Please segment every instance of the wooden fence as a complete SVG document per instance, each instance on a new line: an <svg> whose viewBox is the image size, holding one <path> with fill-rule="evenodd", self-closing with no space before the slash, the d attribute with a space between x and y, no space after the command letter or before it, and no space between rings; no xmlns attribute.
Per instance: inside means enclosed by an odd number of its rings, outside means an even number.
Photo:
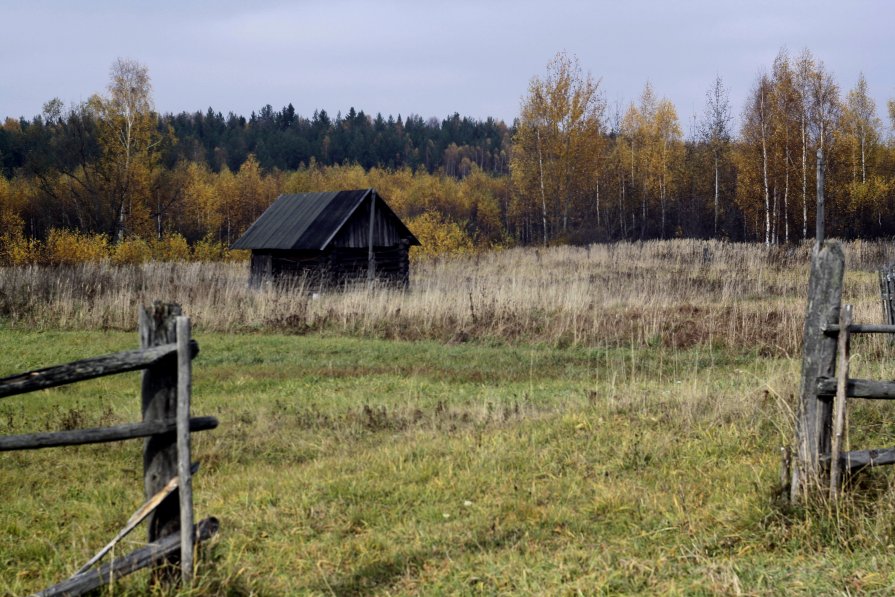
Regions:
<svg viewBox="0 0 895 597"><path fill-rule="evenodd" d="M179 305L158 303L139 311L140 349L96 357L0 379L0 398L119 373L142 370L141 422L108 427L0 437L0 451L25 450L145 438L143 453L144 491L147 501L131 518L117 536L69 579L37 594L41 596L79 595L139 569L153 566L155 580L174 580L173 570L179 564L182 582L188 586L192 580L194 545L214 535L218 528L217 519L207 518L194 527L191 477L198 467L190 459L190 433L216 428L219 422L213 417L190 417L191 381L191 361L198 353L198 344L191 338L190 319L182 316ZM120 540L144 519L148 521L148 545L99 568L93 567Z"/></svg>
<svg viewBox="0 0 895 597"><path fill-rule="evenodd" d="M790 474L784 476L790 478L790 497L794 501L809 494L814 489L827 487L832 498L838 497L843 475L871 466L895 464L895 448L847 451L842 451L847 399L895 399L895 383L873 380L853 379L849 377L850 338L852 334L867 333L895 334L895 326L890 319L881 325L852 323L852 305L841 306L845 259L841 246L836 242L823 242L813 253L809 279L808 302L805 320L799 410L796 425L796 460ZM784 457L784 467L788 466L788 459Z"/></svg>
<svg viewBox="0 0 895 597"><path fill-rule="evenodd" d="M895 325L895 264L890 264L880 269L879 273L880 283L881 298L883 313L883 323L891 325Z"/></svg>

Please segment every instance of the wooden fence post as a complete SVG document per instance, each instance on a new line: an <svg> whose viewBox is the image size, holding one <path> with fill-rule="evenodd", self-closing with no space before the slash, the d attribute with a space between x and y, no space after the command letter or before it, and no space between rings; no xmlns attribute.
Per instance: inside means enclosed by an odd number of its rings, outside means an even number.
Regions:
<svg viewBox="0 0 895 597"><path fill-rule="evenodd" d="M810 487L820 487L821 455L831 452L832 410L832 398L818 395L817 382L819 377L834 377L837 337L824 334L825 326L838 324L845 262L843 251L838 242L827 242L813 252L809 281L808 300L804 328L803 352L798 419L796 426L796 461L792 471L791 498L794 502Z"/></svg>
<svg viewBox="0 0 895 597"><path fill-rule="evenodd" d="M147 422L176 419L178 370L176 357L161 360L143 371L141 384L143 421ZM159 492L177 473L177 432L173 431L148 437L145 442L143 452L144 474L144 492L147 499ZM165 304L157 301L151 306L140 310L139 331L141 349L160 345L176 343L176 317L181 315L181 307L175 304ZM148 542L155 542L180 530L179 498L172 494L162 502L148 519ZM170 579L173 569L169 569L162 574L158 568L153 575L155 580ZM175 553L165 561L169 564L176 564L180 555Z"/></svg>
<svg viewBox="0 0 895 597"><path fill-rule="evenodd" d="M836 368L837 384L837 389L834 401L834 412L832 442L830 457L830 498L834 500L838 498L842 473L842 450L845 431L845 422L847 399L847 384L849 376L850 344L849 326L851 326L853 318L853 306L849 304L843 307L840 312L838 337L837 338L837 364Z"/></svg>
<svg viewBox="0 0 895 597"><path fill-rule="evenodd" d="M192 385L191 380L191 365L192 357L190 349L191 325L189 317L177 316L176 321L178 368L177 405L176 419L177 439L181 541L181 576L184 587L189 587L192 581L194 537L193 532L193 513L191 471L190 418Z"/></svg>

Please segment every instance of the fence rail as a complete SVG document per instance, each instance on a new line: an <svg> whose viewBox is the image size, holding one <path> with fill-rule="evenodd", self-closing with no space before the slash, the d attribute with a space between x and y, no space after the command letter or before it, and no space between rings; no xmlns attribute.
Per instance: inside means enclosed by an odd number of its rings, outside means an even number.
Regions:
<svg viewBox="0 0 895 597"><path fill-rule="evenodd" d="M136 423L129 423L116 426L55 432L48 432L0 437L0 452L41 449L46 448L113 442L147 437L176 431L177 425L176 420L171 420ZM189 432L196 432L214 429L218 426L218 420L214 417L191 417L189 421Z"/></svg>
<svg viewBox="0 0 895 597"><path fill-rule="evenodd" d="M115 353L81 360L65 364L27 372L0 379L0 398L7 397L111 375L145 369L154 365L164 358L175 355L178 350L177 344L166 344L158 346ZM191 339L190 343L191 359L199 353L198 343Z"/></svg>

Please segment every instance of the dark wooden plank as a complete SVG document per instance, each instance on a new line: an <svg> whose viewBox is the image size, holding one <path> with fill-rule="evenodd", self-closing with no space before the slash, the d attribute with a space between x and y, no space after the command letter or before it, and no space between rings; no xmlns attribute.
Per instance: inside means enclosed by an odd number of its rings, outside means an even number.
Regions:
<svg viewBox="0 0 895 597"><path fill-rule="evenodd" d="M839 243L832 241L823 244L813 255L809 279L808 299L803 336L803 356L800 387L800 399L796 432L796 459L791 486L791 497L794 501L803 495L803 482L808 486L817 484L820 480L819 455L831 452L832 399L816 395L816 386L818 377L833 377L836 351L836 338L823 334L823 327L838 323L845 261L843 252Z"/></svg>
<svg viewBox="0 0 895 597"><path fill-rule="evenodd" d="M831 454L840 455L844 440L846 405L847 401L846 390L846 383L848 379L850 355L850 335L849 329L853 316L853 308L852 304L847 304L840 311L840 329L846 332L838 334L837 353L837 367L836 374L837 384L833 412L834 412ZM839 494L842 469L840 458L832 458L830 469L830 498L834 500L838 498Z"/></svg>
<svg viewBox="0 0 895 597"><path fill-rule="evenodd" d="M874 399L895 399L895 382L859 379L849 379L846 384L846 395L851 398ZM825 397L831 397L835 395L837 382L836 378L824 377L819 377L816 384L816 389L818 396Z"/></svg>
<svg viewBox="0 0 895 597"><path fill-rule="evenodd" d="M123 424L117 426L54 432L47 432L0 437L0 452L9 451L41 449L45 448L103 443L148 437L157 434L170 433L176 429L176 419L169 420ZM196 432L214 429L218 426L218 420L214 417L196 417L190 419L189 427L191 432Z"/></svg>
<svg viewBox="0 0 895 597"><path fill-rule="evenodd" d="M850 333L854 334L858 333L865 334L895 334L895 325L877 324L851 324L848 329ZM838 335L841 326L837 324L833 324L824 327L824 334L833 336Z"/></svg>
<svg viewBox="0 0 895 597"><path fill-rule="evenodd" d="M147 349L138 349L85 359L66 364L36 370L0 379L0 398L6 397L105 376L138 370L151 366L163 358L176 354L177 348L174 343L153 346ZM199 351L198 344L193 342L191 348L193 358Z"/></svg>
<svg viewBox="0 0 895 597"><path fill-rule="evenodd" d="M142 372L142 407L143 421L149 423L156 421L174 419L176 415L177 359L170 359L156 363ZM144 476L144 495L147 500L157 493L177 474L177 455L176 432L153 435L146 439L143 452ZM176 317L182 314L180 306L175 304L165 304L157 301L152 306L140 310L139 332L141 348L146 348L167 344L176 344ZM148 542L152 543L177 532L180 527L179 504L177 497L170 496L147 518ZM161 567L153 573L154 581L174 581L176 577L172 573L180 559L172 555L169 559L170 567Z"/></svg>
<svg viewBox="0 0 895 597"><path fill-rule="evenodd" d="M75 597L84 594L112 581L139 570L165 561L180 550L180 533L178 532L138 549L99 568L75 576L35 594L34 597ZM201 521L195 530L196 542L208 541L219 529L219 523L216 518L210 517Z"/></svg>
<svg viewBox="0 0 895 597"><path fill-rule="evenodd" d="M875 449L844 452L840 459L842 468L848 468L853 472L862 468L895 464L895 448L884 448L880 449ZM829 463L830 459L830 454L824 454L820 460L824 463Z"/></svg>
<svg viewBox="0 0 895 597"><path fill-rule="evenodd" d="M178 352L178 363L176 425L178 462L178 476L180 480L179 496L180 516L180 528L193 528L193 513L191 471L190 421L191 385L191 358L189 348L191 332L190 318L181 316L176 318L176 328ZM181 559L181 579L184 587L190 587L192 582L193 564L193 533L180 533L181 543L180 549Z"/></svg>

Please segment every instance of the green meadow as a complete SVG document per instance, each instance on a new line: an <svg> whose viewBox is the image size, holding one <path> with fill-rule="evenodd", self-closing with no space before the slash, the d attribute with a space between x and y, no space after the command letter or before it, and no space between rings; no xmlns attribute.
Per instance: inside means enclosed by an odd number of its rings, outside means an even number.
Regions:
<svg viewBox="0 0 895 597"><path fill-rule="evenodd" d="M472 343L411 342L318 335L196 334L202 350L194 363L194 414L218 416L220 428L194 436L194 457L202 463L194 482L197 516L218 516L222 531L201 549L194 595L367 594L640 594L888 593L895 582L891 496L886 475L871 476L838 508L820 504L794 509L779 498L779 446L789 442L798 360L764 357L745 350L566 347ZM142 502L140 440L121 443L2 454L0 590L13 596L37 590L68 576L109 539ZM139 374L126 374L0 401L0 432L7 434L134 421L139 419ZM136 346L133 332L30 332L6 329L0 332L4 374ZM146 594L145 572L112 584L107 594ZM883 414L871 409L857 414L878 437L884 433ZM142 527L115 550L120 555L145 540Z"/></svg>

